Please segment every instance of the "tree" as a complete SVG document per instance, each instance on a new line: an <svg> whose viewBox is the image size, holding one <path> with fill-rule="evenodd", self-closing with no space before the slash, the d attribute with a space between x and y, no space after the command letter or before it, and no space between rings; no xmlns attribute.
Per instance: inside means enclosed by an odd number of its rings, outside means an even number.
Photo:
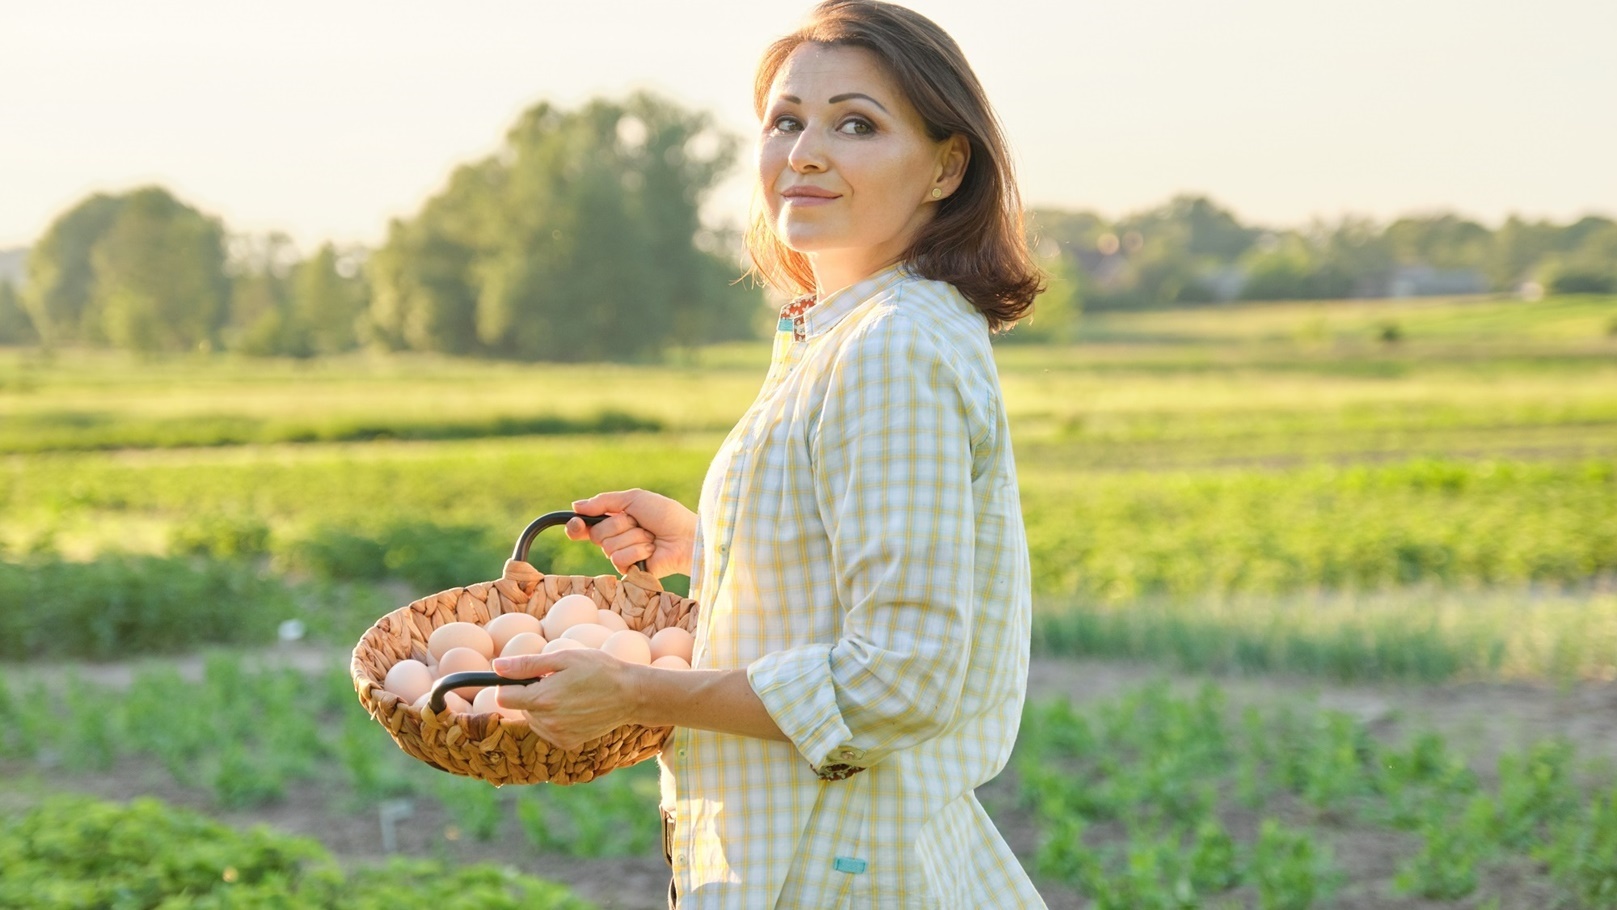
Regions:
<svg viewBox="0 0 1617 910"><path fill-rule="evenodd" d="M1494 235L1492 251L1485 269L1491 288L1500 291L1512 291L1529 278L1541 261L1555 249L1560 229L1548 221L1528 222L1512 214Z"/></svg>
<svg viewBox="0 0 1617 910"><path fill-rule="evenodd" d="M219 223L178 200L161 187L145 187L117 197L97 193L56 220L30 255L28 291L23 298L43 343L106 343L144 351L179 350L216 347L229 290L224 268L223 231Z"/></svg>
<svg viewBox="0 0 1617 910"><path fill-rule="evenodd" d="M217 348L230 286L225 272L224 233L220 224L179 201L164 189L152 187L130 193L107 232L95 245L90 259L96 280L90 306L99 313L103 336L115 346L142 351L179 351Z"/></svg>
<svg viewBox="0 0 1617 910"><path fill-rule="evenodd" d="M1260 245L1242 260L1249 274L1240 296L1249 300L1334 299L1349 296L1355 277L1341 265L1334 262L1306 237L1294 231L1279 235L1273 245Z"/></svg>
<svg viewBox="0 0 1617 910"><path fill-rule="evenodd" d="M358 345L368 294L357 263L361 255L356 251L342 252L327 242L311 257L296 264L291 275L291 320L296 329L300 348L314 355L334 354L354 349Z"/></svg>
<svg viewBox="0 0 1617 910"><path fill-rule="evenodd" d="M394 222L387 242L371 261L371 318L378 340L395 347L529 359L584 360L645 358L667 344L699 344L715 327L713 315L735 307L738 291L716 282L715 258L697 246L700 200L734 158L734 141L715 132L708 118L642 92L620 102L596 100L573 112L543 102L522 114L495 155L457 169L445 190L430 200L414 220Z"/></svg>
<svg viewBox="0 0 1617 910"><path fill-rule="evenodd" d="M237 352L261 356L308 353L299 348L290 316L290 293L288 277L298 253L290 237L279 231L261 235L239 235L231 238L228 269L231 287L225 338L226 347Z"/></svg>
<svg viewBox="0 0 1617 910"><path fill-rule="evenodd" d="M1036 298L1031 315L1018 323L1014 329L1003 336L1006 341L1015 342L1069 344L1077 340L1080 316L1082 310L1081 271L1072 256L1059 250L1043 258L1041 264L1046 273L1047 281L1044 291Z"/></svg>
<svg viewBox="0 0 1617 910"><path fill-rule="evenodd" d="M1547 256L1540 268L1542 285L1552 293L1561 294L1587 293L1600 294L1617 293L1617 224L1606 221L1580 233L1578 246L1569 252Z"/></svg>
<svg viewBox="0 0 1617 910"><path fill-rule="evenodd" d="M97 314L92 313L91 299L94 293L95 277L91 261L93 249L109 230L123 207L123 198L96 193L56 219L30 253L28 265L29 278L23 302L43 343L49 345L65 342L98 340L100 327Z"/></svg>
<svg viewBox="0 0 1617 910"><path fill-rule="evenodd" d="M0 279L0 345L23 345L36 343L39 339L31 320L23 308L21 298L9 280Z"/></svg>
<svg viewBox="0 0 1617 910"><path fill-rule="evenodd" d="M1486 227L1450 213L1437 213L1400 218L1387 227L1384 236L1396 260L1405 265L1422 264L1444 269L1483 268L1491 253L1493 237Z"/></svg>

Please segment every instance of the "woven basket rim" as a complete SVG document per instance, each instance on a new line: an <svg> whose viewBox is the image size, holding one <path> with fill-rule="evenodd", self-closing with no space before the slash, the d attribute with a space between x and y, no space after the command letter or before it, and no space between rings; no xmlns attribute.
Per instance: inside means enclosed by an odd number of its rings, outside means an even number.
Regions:
<svg viewBox="0 0 1617 910"><path fill-rule="evenodd" d="M443 771L487 780L493 783L580 783L649 758L657 753L673 728L624 725L569 753L542 739L525 722L492 714L435 714L426 708L418 709L382 688L387 670L406 657L425 657L425 639L431 630L451 621L486 621L514 608L541 617L550 604L569 593L587 593L600 607L618 612L630 627L645 632L676 624L693 633L699 604L692 599L668 592L649 573L633 568L623 576L544 575L528 563L508 559L501 578L448 589L418 598L379 617L357 640L350 660L350 675L361 704L405 752Z"/></svg>

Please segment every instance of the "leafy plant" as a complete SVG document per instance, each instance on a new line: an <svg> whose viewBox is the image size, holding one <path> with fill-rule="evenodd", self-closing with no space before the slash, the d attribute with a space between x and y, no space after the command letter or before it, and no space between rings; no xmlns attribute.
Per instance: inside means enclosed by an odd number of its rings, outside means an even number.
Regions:
<svg viewBox="0 0 1617 910"><path fill-rule="evenodd" d="M387 910L402 906L429 906L468 910L587 910L587 906L557 884L486 866L448 869L436 864L396 860L383 866L343 871L315 841L273 833L262 827L243 832L147 798L120 805L74 797L54 799L24 813L0 817L0 906L60 910L90 906L137 910L209 910L307 907L325 910Z"/></svg>

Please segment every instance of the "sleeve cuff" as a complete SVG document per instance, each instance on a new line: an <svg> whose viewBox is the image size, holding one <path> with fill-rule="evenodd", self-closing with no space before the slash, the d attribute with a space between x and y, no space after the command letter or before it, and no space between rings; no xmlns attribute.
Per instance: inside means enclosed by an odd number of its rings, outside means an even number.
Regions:
<svg viewBox="0 0 1617 910"><path fill-rule="evenodd" d="M837 775L826 779L839 779L855 773L850 767L862 770L862 763L850 757L863 758L862 753L848 745L851 733L840 713L830 671L830 644L816 644L770 653L753 662L747 669L749 682L772 718L809 764L824 777L827 770ZM833 768L827 761L842 763Z"/></svg>

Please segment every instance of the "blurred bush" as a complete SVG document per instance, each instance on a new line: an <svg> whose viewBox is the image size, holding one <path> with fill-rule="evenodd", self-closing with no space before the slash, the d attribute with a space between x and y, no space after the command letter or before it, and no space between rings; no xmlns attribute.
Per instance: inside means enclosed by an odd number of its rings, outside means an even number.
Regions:
<svg viewBox="0 0 1617 910"><path fill-rule="evenodd" d="M242 562L107 553L93 562L75 562L52 556L34 556L17 563L0 563L0 658L11 660L51 657L115 658L138 653L175 653L206 644L260 644L273 640L278 623L299 611L291 590L283 581L266 577Z"/></svg>
<svg viewBox="0 0 1617 910"><path fill-rule="evenodd" d="M343 870L315 840L278 834L260 826L244 832L147 798L124 805L61 797L19 815L7 815L0 824L0 906L58 910L89 907L178 910L303 907L330 910L376 910L428 906L446 910L585 910L589 907L561 885L484 865L450 870L432 862L395 860L383 866Z"/></svg>

